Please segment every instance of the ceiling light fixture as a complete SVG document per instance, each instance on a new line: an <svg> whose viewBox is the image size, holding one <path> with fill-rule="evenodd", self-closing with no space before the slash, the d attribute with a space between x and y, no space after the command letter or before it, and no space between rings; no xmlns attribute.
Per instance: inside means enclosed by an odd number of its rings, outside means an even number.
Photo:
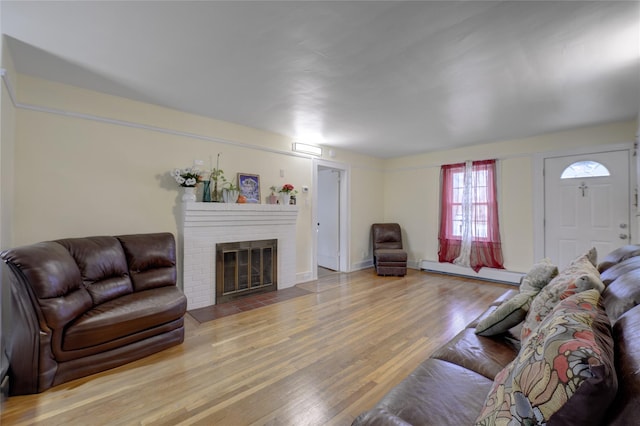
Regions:
<svg viewBox="0 0 640 426"><path fill-rule="evenodd" d="M303 143L295 142L292 145L292 149L294 152L298 152L317 156L322 156L322 148L320 147L307 144Z"/></svg>

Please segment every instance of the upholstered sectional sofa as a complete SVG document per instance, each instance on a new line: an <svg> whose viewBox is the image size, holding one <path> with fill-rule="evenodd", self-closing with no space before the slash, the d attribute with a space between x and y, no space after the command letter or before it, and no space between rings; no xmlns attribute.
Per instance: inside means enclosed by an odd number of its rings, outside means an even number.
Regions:
<svg viewBox="0 0 640 426"><path fill-rule="evenodd" d="M478 318L421 364L372 408L356 418L352 425L508 425L531 424L566 425L634 425L640 422L640 286L640 246L625 246L605 256L596 268L594 249L577 259L561 272L547 261L539 262L524 278L518 290L510 290L497 300Z"/></svg>
<svg viewBox="0 0 640 426"><path fill-rule="evenodd" d="M53 386L133 361L182 342L184 338L183 316L186 310L186 297L176 286L176 254L174 236L169 233L145 234L62 239L15 248L2 252L3 268L8 268L12 295L11 306L10 333L7 345L10 359L10 393L15 395L41 392Z"/></svg>

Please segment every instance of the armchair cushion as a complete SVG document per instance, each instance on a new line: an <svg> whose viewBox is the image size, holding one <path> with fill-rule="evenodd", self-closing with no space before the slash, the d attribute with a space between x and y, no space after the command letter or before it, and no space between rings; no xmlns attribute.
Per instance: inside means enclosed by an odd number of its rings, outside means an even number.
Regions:
<svg viewBox="0 0 640 426"><path fill-rule="evenodd" d="M378 249L380 250L375 250L374 254L380 261L387 262L402 262L406 263L407 259L407 253L399 249Z"/></svg>

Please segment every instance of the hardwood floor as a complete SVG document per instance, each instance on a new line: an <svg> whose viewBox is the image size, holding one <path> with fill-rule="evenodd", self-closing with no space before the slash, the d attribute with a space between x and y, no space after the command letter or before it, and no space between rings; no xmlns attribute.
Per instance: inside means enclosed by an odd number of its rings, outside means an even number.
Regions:
<svg viewBox="0 0 640 426"><path fill-rule="evenodd" d="M462 329L510 286L409 270L407 277L379 277L370 269L347 274L332 274L317 281L298 285L312 293L271 305L200 324L187 314L185 343L121 367L61 385L38 395L11 397L3 403L1 425L193 425L349 425L358 414L369 408L440 345Z"/></svg>

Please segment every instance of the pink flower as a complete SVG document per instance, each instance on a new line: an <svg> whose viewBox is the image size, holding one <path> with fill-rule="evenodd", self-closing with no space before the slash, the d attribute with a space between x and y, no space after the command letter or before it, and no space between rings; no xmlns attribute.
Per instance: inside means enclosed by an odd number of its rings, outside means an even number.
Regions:
<svg viewBox="0 0 640 426"><path fill-rule="evenodd" d="M293 191L294 190L294 186L290 184L284 184L279 192L289 193Z"/></svg>

